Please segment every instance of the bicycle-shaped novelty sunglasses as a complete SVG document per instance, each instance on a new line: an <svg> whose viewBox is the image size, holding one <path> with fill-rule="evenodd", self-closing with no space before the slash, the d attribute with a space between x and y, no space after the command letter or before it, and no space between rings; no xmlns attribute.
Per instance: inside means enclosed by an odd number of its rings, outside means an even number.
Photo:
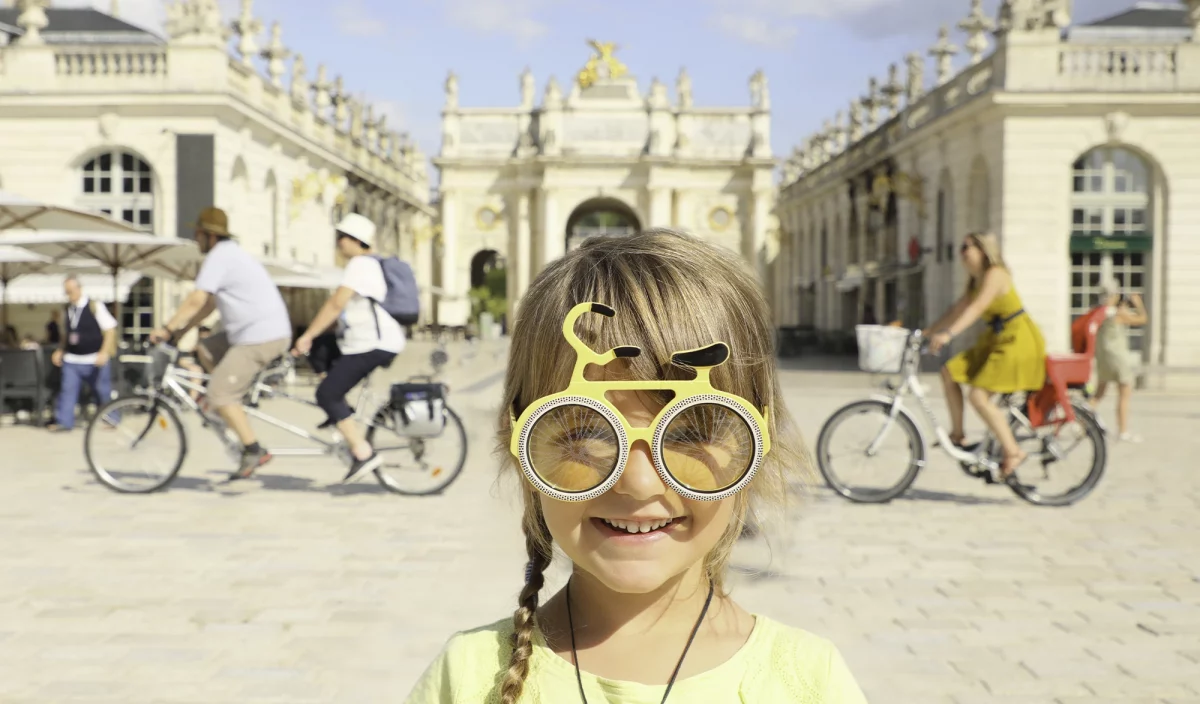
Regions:
<svg viewBox="0 0 1200 704"><path fill-rule="evenodd" d="M588 365L604 366L617 359L638 357L642 351L636 346L619 346L601 354L592 350L574 333L574 324L588 311L612 318L615 310L603 304L588 302L572 307L563 324L563 334L577 355L568 388L533 402L512 423L513 433L510 448L527 479L543 494L561 501L587 501L602 495L619 481L634 443L643 439L649 446L654 467L665 484L686 499L715 502L732 496L750 483L771 448L767 407L760 411L744 398L712 388L709 372L727 361L731 352L723 341L698 349L673 353L672 364L696 370L694 380L635 380L589 381L583 376ZM669 392L671 397L647 427L633 427L606 395L610 392Z"/></svg>

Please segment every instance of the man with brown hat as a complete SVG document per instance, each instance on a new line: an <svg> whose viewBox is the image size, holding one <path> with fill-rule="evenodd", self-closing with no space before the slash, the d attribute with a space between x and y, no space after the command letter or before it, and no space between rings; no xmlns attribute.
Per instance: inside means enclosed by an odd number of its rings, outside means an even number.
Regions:
<svg viewBox="0 0 1200 704"><path fill-rule="evenodd" d="M280 292L261 263L235 243L228 227L228 218L223 210L211 206L203 210L195 227L195 239L206 256L195 282L196 288L163 327L153 332L150 338L155 341L180 337L209 316L215 308L219 311L223 329L221 333L208 337L197 346L197 359L210 373L206 400L238 436L244 447L239 468L229 479L245 479L272 457L258 442L240 402L258 374L289 349L292 334L288 312Z"/></svg>

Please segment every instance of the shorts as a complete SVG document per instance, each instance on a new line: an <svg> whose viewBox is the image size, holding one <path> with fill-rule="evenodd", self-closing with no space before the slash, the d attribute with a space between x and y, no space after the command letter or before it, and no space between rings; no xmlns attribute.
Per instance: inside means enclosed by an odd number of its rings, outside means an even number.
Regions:
<svg viewBox="0 0 1200 704"><path fill-rule="evenodd" d="M211 373L207 389L207 394L210 404L216 408L240 404L242 399L250 388L255 378L275 360L288 352L291 342L288 338L258 344L230 346L225 332L208 337L197 344L197 352L202 353L216 364Z"/></svg>
<svg viewBox="0 0 1200 704"><path fill-rule="evenodd" d="M1097 355L1096 359L1097 375L1097 381L1102 384L1113 383L1120 385L1133 385L1136 380L1136 375L1133 360L1126 355L1113 356Z"/></svg>

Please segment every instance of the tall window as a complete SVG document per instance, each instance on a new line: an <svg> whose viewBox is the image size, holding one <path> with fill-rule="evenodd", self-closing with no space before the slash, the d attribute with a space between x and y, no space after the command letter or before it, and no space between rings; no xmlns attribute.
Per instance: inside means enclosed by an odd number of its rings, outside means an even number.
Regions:
<svg viewBox="0 0 1200 704"><path fill-rule="evenodd" d="M946 241L947 227L947 205L946 201L947 195L944 189L939 189L937 193L936 208L935 256L938 263L942 262L946 259L947 253Z"/></svg>
<svg viewBox="0 0 1200 704"><path fill-rule="evenodd" d="M1099 148L1086 153L1074 163L1072 181L1071 281L1070 298L1072 319L1085 314L1099 302L1099 290L1106 279L1115 278L1126 294L1139 293L1148 301L1147 291L1153 241L1151 218L1151 176L1147 163L1135 153L1122 148ZM1144 328L1130 328L1130 343L1135 351L1144 351Z"/></svg>
<svg viewBox="0 0 1200 704"><path fill-rule="evenodd" d="M153 189L153 175L148 163L131 153L119 150L99 154L81 168L81 188L79 202L81 206L104 212L114 218L147 230L153 227L155 199Z"/></svg>
<svg viewBox="0 0 1200 704"><path fill-rule="evenodd" d="M968 217L970 224L970 230L974 232L986 232L990 230L990 182L986 163L982 157L977 157L973 164L969 184L970 196Z"/></svg>
<svg viewBox="0 0 1200 704"><path fill-rule="evenodd" d="M153 172L147 162L131 152L117 149L98 154L84 164L79 171L78 206L106 213L111 217L148 231L154 229L155 201ZM123 340L132 341L144 339L154 327L154 281L143 277L131 290L129 297L121 307L120 321Z"/></svg>
<svg viewBox="0 0 1200 704"><path fill-rule="evenodd" d="M820 240L819 244L820 248L819 258L821 263L821 272L822 276L831 273L828 253L828 235L827 226L822 223L820 234Z"/></svg>

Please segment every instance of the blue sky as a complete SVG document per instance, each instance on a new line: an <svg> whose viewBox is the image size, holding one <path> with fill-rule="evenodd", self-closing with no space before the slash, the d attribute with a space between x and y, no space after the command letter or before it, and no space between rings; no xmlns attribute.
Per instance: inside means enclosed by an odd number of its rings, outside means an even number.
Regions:
<svg viewBox="0 0 1200 704"><path fill-rule="evenodd" d="M255 0L254 12L267 26L279 19L285 44L305 54L311 75L320 61L345 78L347 88L386 108L391 126L410 132L430 157L438 150L444 78L451 68L458 74L462 106L516 105L519 101L518 75L528 65L537 80L539 98L550 74L566 85L590 55L587 38L619 43L618 55L639 80L644 94L656 75L672 89L681 65L689 69L696 105L748 105L748 78L758 67L766 70L772 94L773 148L782 156L866 90L871 75L884 79L890 62L903 62L904 54L932 46L940 23L955 24L969 13L970 0L608 0L604 2L563 0ZM1075 3L1075 23L1084 22L1133 6L1135 0L1082 0ZM161 24L162 0L120 0L122 16L152 25ZM90 4L108 10L110 0L79 0L55 4ZM239 0L220 0L227 18L232 17ZM985 0L985 9L994 17L998 0ZM961 46L965 38L955 29L954 41Z"/></svg>

